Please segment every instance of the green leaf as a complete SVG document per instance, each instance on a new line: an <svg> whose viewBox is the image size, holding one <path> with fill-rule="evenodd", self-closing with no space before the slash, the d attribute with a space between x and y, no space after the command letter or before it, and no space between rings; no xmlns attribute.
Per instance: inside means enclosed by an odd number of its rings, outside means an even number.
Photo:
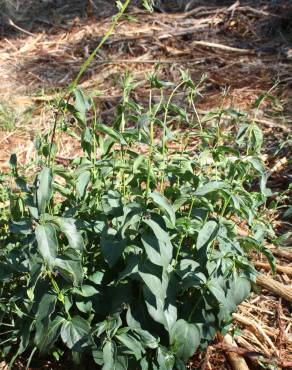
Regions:
<svg viewBox="0 0 292 370"><path fill-rule="evenodd" d="M103 196L101 201L102 205L103 212L108 215L112 215L116 217L124 215L123 214L123 210L121 198L121 194L117 191L109 190L106 195Z"/></svg>
<svg viewBox="0 0 292 370"><path fill-rule="evenodd" d="M127 144L122 135L117 131L106 125L102 124L97 124L96 127L97 131L99 131L108 135L114 139L115 139L115 141L123 145L125 145Z"/></svg>
<svg viewBox="0 0 292 370"><path fill-rule="evenodd" d="M78 114L77 118L82 121L81 122L85 123L86 121L86 113L90 106L88 99L87 99L82 91L78 89L77 88L74 92L75 98L75 107L78 112Z"/></svg>
<svg viewBox="0 0 292 370"><path fill-rule="evenodd" d="M283 218L287 219L291 219L292 217L292 206L289 206L287 210L285 212L283 216Z"/></svg>
<svg viewBox="0 0 292 370"><path fill-rule="evenodd" d="M165 242L165 243L169 243L170 239L168 232L160 225L165 222L164 221L162 217L156 214L150 214L150 217L153 217L153 219L149 218L150 219L144 218L143 217L142 222L148 225L152 230L158 239Z"/></svg>
<svg viewBox="0 0 292 370"><path fill-rule="evenodd" d="M176 219L175 214L175 212L172 206L165 197L161 194L157 192L154 192L150 193L149 197L153 199L154 203L160 207L167 215L172 225L175 226Z"/></svg>
<svg viewBox="0 0 292 370"><path fill-rule="evenodd" d="M71 349L79 343L79 342L90 334L90 326L88 322L81 317L79 316L75 316L71 319L73 320L65 321L64 321L62 326L61 333L61 337L63 341L67 346L70 350Z"/></svg>
<svg viewBox="0 0 292 370"><path fill-rule="evenodd" d="M81 290L83 298L84 297L91 297L99 294L99 291L94 287L90 285L84 285L86 284L82 285Z"/></svg>
<svg viewBox="0 0 292 370"><path fill-rule="evenodd" d="M103 370L113 370L117 356L116 346L115 346L114 342L110 341L107 341L103 348L103 359L104 365L102 369Z"/></svg>
<svg viewBox="0 0 292 370"><path fill-rule="evenodd" d="M171 261L173 248L169 238L158 239L160 234L156 234L151 231L146 231L142 233L141 238L142 242L147 254L147 256L151 262L160 266L167 267ZM155 228L159 227L157 223Z"/></svg>
<svg viewBox="0 0 292 370"><path fill-rule="evenodd" d="M56 236L56 232L54 226L50 224L47 224L43 225L38 225L35 230L35 234L38 245L38 248L39 252L43 258L43 259L51 269L54 267L57 254L58 250L58 242Z"/></svg>
<svg viewBox="0 0 292 370"><path fill-rule="evenodd" d="M177 357L185 361L186 361L194 354L200 343L201 338L199 329L193 324L191 324L180 318L175 324L172 329L170 333L170 342L174 349Z"/></svg>
<svg viewBox="0 0 292 370"><path fill-rule="evenodd" d="M82 198L85 196L87 187L89 183L91 176L91 175L90 171L84 171L78 176L76 184L76 190L79 197Z"/></svg>
<svg viewBox="0 0 292 370"><path fill-rule="evenodd" d="M230 285L230 289L228 290L227 295L226 297L228 301L232 301L234 303L234 307L238 306L240 304L249 296L251 289L251 284L249 280L247 278L243 277L235 277L233 281Z"/></svg>
<svg viewBox="0 0 292 370"><path fill-rule="evenodd" d="M159 346L157 353L157 361L159 366L159 370L172 370L174 366L175 362L175 358L174 354L168 351L167 350L165 347Z"/></svg>
<svg viewBox="0 0 292 370"><path fill-rule="evenodd" d="M39 349L40 353L47 353L48 351L58 339L61 331L61 327L64 321L64 318L60 316L56 316L47 326L43 328L42 332L38 339L37 344L35 340L35 342Z"/></svg>
<svg viewBox="0 0 292 370"><path fill-rule="evenodd" d="M243 143L245 137L247 136L250 126L249 124L243 124L239 129L236 139L236 143L240 145Z"/></svg>
<svg viewBox="0 0 292 370"><path fill-rule="evenodd" d="M157 266L153 266L149 264L146 264L142 266L139 266L139 274L144 282L152 293L158 298L164 300L166 296L167 282L166 285L162 279L162 276L163 272L161 268Z"/></svg>
<svg viewBox="0 0 292 370"><path fill-rule="evenodd" d="M208 183L207 184L200 187L195 191L194 195L199 196L203 196L212 192L225 189L229 189L230 187L228 184L222 181L212 181Z"/></svg>
<svg viewBox="0 0 292 370"><path fill-rule="evenodd" d="M57 301L57 297L55 294L45 293L41 299L39 303L38 308L36 315L36 325L35 344L38 346L39 350L42 346L41 344L44 340L44 335L47 331L47 327L49 326L50 322L50 317L53 312L54 312L56 303ZM41 351L44 349L43 347Z"/></svg>
<svg viewBox="0 0 292 370"><path fill-rule="evenodd" d="M117 335L115 336L119 342L120 341L128 350L127 353L135 356L136 360L140 360L142 358L142 354L145 353L145 349L144 351L143 349L140 342L132 336L127 333L122 333L124 334Z"/></svg>
<svg viewBox="0 0 292 370"><path fill-rule="evenodd" d="M122 254L126 245L125 240L121 239L121 236L114 229L110 228L103 230L103 232L101 238L101 245L100 243L101 250L105 260L111 268L115 265Z"/></svg>
<svg viewBox="0 0 292 370"><path fill-rule="evenodd" d="M83 131L82 134L81 144L82 148L84 151L90 158L92 150L93 146L92 145L93 141L93 137L92 128L86 126Z"/></svg>
<svg viewBox="0 0 292 370"><path fill-rule="evenodd" d="M52 189L53 179L52 172L50 168L44 167L38 175L37 178L37 182L36 199L37 207L40 214L44 213L47 205L50 200L52 196Z"/></svg>
<svg viewBox="0 0 292 370"><path fill-rule="evenodd" d="M202 248L207 248L210 243L215 239L218 234L219 229L219 225L215 221L211 220L206 222L201 230L199 231L196 245L198 250Z"/></svg>
<svg viewBox="0 0 292 370"><path fill-rule="evenodd" d="M72 218L58 218L58 223L62 232L65 234L68 240L70 247L75 250L80 250L81 252L84 248L84 244L83 239L81 233L77 230L76 225L76 220Z"/></svg>
<svg viewBox="0 0 292 370"><path fill-rule="evenodd" d="M251 128L252 136L252 148L254 152L258 153L260 150L262 146L263 140L263 133L259 126L254 124L253 124Z"/></svg>
<svg viewBox="0 0 292 370"><path fill-rule="evenodd" d="M139 274L146 285L144 289L144 295L147 309L151 317L157 322L161 323L167 331L169 331L177 319L177 309L175 305L175 294L174 290L175 284L170 284L171 280L171 277L167 270L148 263L141 266L139 266Z"/></svg>
<svg viewBox="0 0 292 370"><path fill-rule="evenodd" d="M213 279L208 284L208 288L213 295L215 297L219 304L223 305L225 307L229 307L228 300L227 302L226 296L224 291L217 280Z"/></svg>
<svg viewBox="0 0 292 370"><path fill-rule="evenodd" d="M158 340L149 332L141 328L141 324L133 317L130 307L129 307L127 311L126 320L127 318L127 323L131 330L138 334L141 342L144 347L154 349L158 347Z"/></svg>
<svg viewBox="0 0 292 370"><path fill-rule="evenodd" d="M103 360L104 364L102 370L128 370L127 356L118 356L117 353L117 349L115 343L112 341L107 341L103 348Z"/></svg>
<svg viewBox="0 0 292 370"><path fill-rule="evenodd" d="M83 280L83 271L81 263L81 258L76 250L68 249L62 257L58 258L56 258L55 262L55 266L63 278L69 282L72 283L77 286L81 284Z"/></svg>

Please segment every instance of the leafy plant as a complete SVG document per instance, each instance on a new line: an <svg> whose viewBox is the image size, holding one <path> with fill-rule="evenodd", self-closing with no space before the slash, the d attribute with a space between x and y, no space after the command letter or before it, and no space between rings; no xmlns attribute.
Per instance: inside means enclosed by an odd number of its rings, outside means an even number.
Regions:
<svg viewBox="0 0 292 370"><path fill-rule="evenodd" d="M123 83L123 98L110 125L99 120L93 98L79 90L74 89L74 99L58 102L59 112L53 132L35 141L39 157L34 183L23 177L14 156L10 162L17 189L11 196L10 230L2 237L0 255L0 295L1 354L13 363L19 355L29 358L49 354L58 358L69 355L76 363L87 357L103 369L185 369L186 363L198 347L205 348L217 331L224 332L230 327L232 314L238 304L248 296L256 273L248 258L250 249L265 253L272 263L272 257L262 244L269 229L259 216L269 193L265 186L265 170L260 158L262 135L259 127L253 122L249 124L245 116L233 110L222 108L202 116L197 113L196 104L199 84L195 84L184 71L180 84L160 80L155 73L148 76L150 93L148 106L142 106L130 98L136 82L127 74ZM66 123L75 121L74 135L80 135L80 156L64 165L55 162L58 151L56 137L72 130ZM238 227L243 221L249 234L246 238L238 234ZM184 94L186 104L177 104L177 93ZM230 130L231 122L238 132L236 141L234 130ZM230 131L222 130L226 124Z"/></svg>

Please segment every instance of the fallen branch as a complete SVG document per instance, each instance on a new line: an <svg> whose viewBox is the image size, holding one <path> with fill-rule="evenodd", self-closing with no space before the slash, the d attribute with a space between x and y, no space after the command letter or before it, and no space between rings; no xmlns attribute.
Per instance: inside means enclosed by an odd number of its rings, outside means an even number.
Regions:
<svg viewBox="0 0 292 370"><path fill-rule="evenodd" d="M174 29L169 32L165 31L161 32L157 32L157 30L153 29L149 32L145 33L137 34L137 32L126 35L123 37L118 37L112 36L107 42L108 45L119 42L123 42L130 41L147 39L152 38L160 40L176 37L188 35L195 33L202 29L209 27L212 24L218 24L222 18L214 17L209 17L211 18L206 18L195 20L193 26L178 29Z"/></svg>
<svg viewBox="0 0 292 370"><path fill-rule="evenodd" d="M278 282L273 279L268 277L268 276L261 274L257 276L256 283L260 286L268 290L278 296L281 297L290 302L292 302L292 285L288 286Z"/></svg>
<svg viewBox="0 0 292 370"><path fill-rule="evenodd" d="M18 26L9 18L8 20L8 24L12 27L19 31L24 33L30 36L35 36L34 34Z"/></svg>
<svg viewBox="0 0 292 370"><path fill-rule="evenodd" d="M271 250L274 255L280 257L284 258L290 261L292 261L292 253L288 251L283 249L275 248L274 246L270 245L267 246L271 249Z"/></svg>
<svg viewBox="0 0 292 370"><path fill-rule="evenodd" d="M202 41L194 41L193 40L192 45L200 45L209 47L214 48L216 48L227 51L240 53L245 54L254 54L254 51L250 49L242 49L234 47L231 47L227 45L217 43Z"/></svg>
<svg viewBox="0 0 292 370"><path fill-rule="evenodd" d="M228 349L227 348L226 355L231 366L233 370L249 370L249 368L245 360L240 353L233 351L228 351ZM238 348L231 335L227 334L224 338L223 343L223 345L232 346L233 350L235 346L238 352Z"/></svg>
<svg viewBox="0 0 292 370"><path fill-rule="evenodd" d="M269 121L271 120L264 119L260 119L256 118L255 121L256 122L264 125L271 128L281 129L281 130L286 132L290 132L290 128L287 126L286 125L275 122Z"/></svg>
<svg viewBox="0 0 292 370"><path fill-rule="evenodd" d="M284 273L290 276L292 276L292 267L286 266L276 265L276 271L282 273ZM254 264L254 266L258 268L263 269L267 271L270 271L271 269L271 267L269 263L258 262L256 261L252 263Z"/></svg>
<svg viewBox="0 0 292 370"><path fill-rule="evenodd" d="M214 345L214 348L220 349L224 351L225 352L234 353L240 356L244 356L254 360L257 360L260 356L260 360L265 363L279 366L283 368L291 368L292 364L292 361L280 360L282 359L270 357L272 358L267 358L263 353L239 347L222 342L221 343ZM232 368L237 370L242 369L239 367ZM249 369L248 366L247 369Z"/></svg>

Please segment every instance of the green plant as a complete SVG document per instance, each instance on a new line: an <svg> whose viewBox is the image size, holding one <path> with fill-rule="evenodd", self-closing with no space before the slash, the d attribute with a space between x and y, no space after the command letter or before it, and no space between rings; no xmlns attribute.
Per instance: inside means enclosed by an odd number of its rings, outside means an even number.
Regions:
<svg viewBox="0 0 292 370"><path fill-rule="evenodd" d="M11 131L15 128L16 123L17 119L17 114L14 109L7 104L5 103L1 103L0 101L0 130Z"/></svg>
<svg viewBox="0 0 292 370"><path fill-rule="evenodd" d="M148 76L150 94L148 107L143 107L130 98L136 82L127 74L123 83L123 98L110 125L100 122L93 98L75 89L74 99L60 102L53 136L49 133L35 142L39 158L35 180L32 184L22 177L15 156L10 161L18 190L12 197L9 232L2 237L0 255L0 348L2 355L13 363L21 354L30 362L33 356L48 354L56 357L69 356L76 362L82 363L82 358L90 358L103 369L185 369L186 363L198 347L205 348L218 331L225 332L230 327L232 313L240 302L248 296L256 273L248 258L249 251L254 249L265 254L273 265L273 258L262 243L269 229L259 216L269 193L265 186L265 170L260 158L262 134L255 122L248 124L243 115L233 110L222 108L200 117L196 109L198 86L184 71L179 84L161 80L154 74ZM73 129L67 126L73 119L75 123L74 133L80 135L81 151L79 157L64 165L54 163L58 148L58 136ZM242 237L237 232L237 226L244 220L250 236ZM185 103L177 104L177 92L184 93ZM236 141L231 125L238 130Z"/></svg>

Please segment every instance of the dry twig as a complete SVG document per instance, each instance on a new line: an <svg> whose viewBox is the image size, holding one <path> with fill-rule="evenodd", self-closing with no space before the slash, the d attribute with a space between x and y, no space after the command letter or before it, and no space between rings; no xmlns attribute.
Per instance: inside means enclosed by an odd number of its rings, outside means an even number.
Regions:
<svg viewBox="0 0 292 370"><path fill-rule="evenodd" d="M282 273L286 274L290 276L292 276L292 267L288 266L282 266L277 264L276 267L276 271ZM256 268L265 269L263 270L270 271L271 269L271 267L269 263L265 263L256 261L253 263Z"/></svg>
<svg viewBox="0 0 292 370"><path fill-rule="evenodd" d="M257 276L257 281L256 279L257 284L280 297L281 297L290 302L292 302L292 286L287 286L278 282L271 278L265 275L261 274Z"/></svg>
<svg viewBox="0 0 292 370"><path fill-rule="evenodd" d="M231 335L228 334L224 337L223 346L226 345L227 349L226 354L231 366L233 370L249 370L249 368L245 360L240 353L233 351L235 350L231 351L228 350L229 346L233 347L238 348Z"/></svg>

